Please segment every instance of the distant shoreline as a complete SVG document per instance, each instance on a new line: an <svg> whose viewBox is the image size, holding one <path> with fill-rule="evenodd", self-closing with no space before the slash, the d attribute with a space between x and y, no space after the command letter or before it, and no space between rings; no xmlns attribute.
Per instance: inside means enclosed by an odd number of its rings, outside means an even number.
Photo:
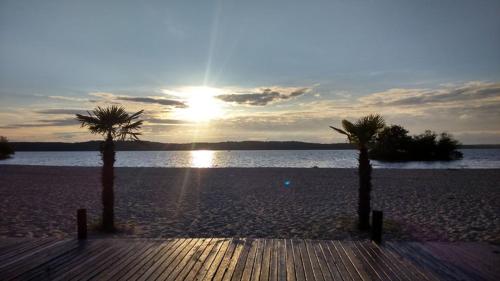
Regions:
<svg viewBox="0 0 500 281"><path fill-rule="evenodd" d="M210 143L206 142L192 143L165 143L144 141L138 142L131 142L126 141L122 142L117 142L116 151L178 151L201 150L347 150L356 149L356 146L346 143L335 143L331 144L313 143L293 141L251 141L229 142L222 142ZM99 151L100 141L89 141L87 142L68 143L60 142L11 142L15 151ZM462 145L459 149L500 149L500 144L474 144L472 145Z"/></svg>

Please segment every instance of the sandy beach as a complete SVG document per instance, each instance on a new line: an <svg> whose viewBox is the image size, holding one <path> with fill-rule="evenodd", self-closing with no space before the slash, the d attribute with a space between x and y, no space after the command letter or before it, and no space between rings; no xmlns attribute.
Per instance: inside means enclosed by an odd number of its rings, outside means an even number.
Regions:
<svg viewBox="0 0 500 281"><path fill-rule="evenodd" d="M115 194L116 198L115 212L117 221L126 231L118 235L137 237L242 237L332 239L354 239L364 237L352 229L356 216L357 194L357 173L355 169L283 168L225 168L203 169L167 168L116 168ZM386 223L386 239L396 240L449 241L481 241L500 242L500 175L499 170L403 170L375 169L373 175L372 208L383 210ZM21 237L70 236L75 234L75 216L77 208L88 208L89 220L95 224L101 213L100 191L100 168L23 166L0 166L0 237Z"/></svg>

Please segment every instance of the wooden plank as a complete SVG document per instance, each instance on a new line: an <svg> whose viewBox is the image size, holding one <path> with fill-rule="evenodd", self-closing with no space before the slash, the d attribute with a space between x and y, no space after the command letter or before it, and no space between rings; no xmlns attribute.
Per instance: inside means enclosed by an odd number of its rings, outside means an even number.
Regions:
<svg viewBox="0 0 500 281"><path fill-rule="evenodd" d="M351 279L348 272L347 271L342 263L337 257L337 256L332 254L327 244L325 244L329 242L323 241L319 241L318 244L318 251L320 251L324 258L329 271L334 280L341 280L350 281Z"/></svg>
<svg viewBox="0 0 500 281"><path fill-rule="evenodd" d="M324 281L325 279L324 274L321 269L318 258L317 257L314 248L311 244L312 244L311 240L305 240L305 249L307 253L307 255L312 267L312 271L314 275L314 280L320 281Z"/></svg>
<svg viewBox="0 0 500 281"><path fill-rule="evenodd" d="M116 251L116 247L111 244L104 244L107 246L104 248L102 248L102 250L94 255L90 256L88 256L78 264L54 279L52 280L68 280L73 278L77 275L79 271L84 269L88 266Z"/></svg>
<svg viewBox="0 0 500 281"><path fill-rule="evenodd" d="M27 280L32 278L35 280L52 280L56 278L60 275L70 270L74 267L77 266L89 256L94 255L101 252L103 247L102 245L106 245L110 243L106 240L88 240L84 241L79 241L77 249L59 258L52 260L47 264L41 265L40 267L26 273L21 276L23 280Z"/></svg>
<svg viewBox="0 0 500 281"><path fill-rule="evenodd" d="M114 246L116 250L108 255L99 260L97 260L93 263L88 265L83 269L78 272L73 280L89 280L100 273L105 270L109 267L124 255L125 255L133 249L134 244L130 242L126 243L116 243L115 241Z"/></svg>
<svg viewBox="0 0 500 281"><path fill-rule="evenodd" d="M184 280L194 280L199 271L202 267L207 261L207 260L210 256L218 244L218 240L216 239L211 239L204 251L201 255L196 261L192 268L188 273Z"/></svg>
<svg viewBox="0 0 500 281"><path fill-rule="evenodd" d="M159 280L174 280L177 276L184 268L192 257L203 243L205 239L194 239L192 247L190 249L186 249L182 252L180 254L176 260L174 260L172 264L160 275Z"/></svg>
<svg viewBox="0 0 500 281"><path fill-rule="evenodd" d="M331 252L336 254L337 256L342 262L351 279L356 281L361 280L369 280L369 278L364 271L362 273L358 272L357 268L353 264L344 248L342 247L342 243L335 241L329 241L328 243L329 248ZM363 276L359 274L363 274L365 276Z"/></svg>
<svg viewBox="0 0 500 281"><path fill-rule="evenodd" d="M13 245L0 253L0 264L10 258L23 253L30 250L35 247L39 244L50 242L53 240L51 239L39 239L34 240L28 240L24 242L18 243L16 243Z"/></svg>
<svg viewBox="0 0 500 281"><path fill-rule="evenodd" d="M294 265L296 280L301 281L306 279L305 271L300 251L300 248L297 240L290 240L292 248L293 254Z"/></svg>
<svg viewBox="0 0 500 281"><path fill-rule="evenodd" d="M412 276L406 272L402 268L399 264L388 258L378 246L377 244L371 241L366 241L364 242L359 242L361 247L370 253L376 259L383 263L387 270L399 280L412 280Z"/></svg>
<svg viewBox="0 0 500 281"><path fill-rule="evenodd" d="M157 246L157 243L152 243L148 241L140 241L136 246L135 250L132 251L128 254L122 258L121 258L119 263L114 265L113 267L103 272L95 277L96 280L108 280L119 273L122 273L132 266L133 263L142 255L147 251L152 249L152 248Z"/></svg>
<svg viewBox="0 0 500 281"><path fill-rule="evenodd" d="M348 258L349 260L356 270L356 271L364 280L368 279L373 280L383 280L380 274L376 271L373 268L356 250L354 244L350 241L335 241L335 244L338 245L338 250L342 249Z"/></svg>
<svg viewBox="0 0 500 281"><path fill-rule="evenodd" d="M284 240L284 248L286 256L285 255L286 269L286 280L290 281L294 281L296 280L295 267L294 256L292 244L291 245L291 240Z"/></svg>
<svg viewBox="0 0 500 281"><path fill-rule="evenodd" d="M118 242L117 245L119 249L117 253L108 257L97 264L90 270L81 273L77 280L86 280L95 279L99 280L96 276L102 275L106 272L112 269L121 265L127 257L137 251L138 247L143 247L143 244L136 241L126 241L122 242Z"/></svg>
<svg viewBox="0 0 500 281"><path fill-rule="evenodd" d="M122 272L120 272L112 277L111 280L124 280L129 279L144 267L144 268L148 269L162 256L161 253L170 249L174 247L174 243L171 241L166 241L162 243L152 242L153 246L146 251L135 259L131 265L127 269ZM186 242L184 240L174 240L176 247L180 243Z"/></svg>
<svg viewBox="0 0 500 281"><path fill-rule="evenodd" d="M244 258L243 261L240 258L246 244L246 239L244 238L242 239L235 239L236 247L234 251L233 255L229 262L229 264L222 280L227 281L231 280L237 265L241 262L243 265L245 262Z"/></svg>
<svg viewBox="0 0 500 281"><path fill-rule="evenodd" d="M237 238L233 239L232 239L225 254L222 259L213 278L211 279L216 280L222 280L227 271L229 267L230 261L232 258L236 249L238 243L240 243L236 241L241 241Z"/></svg>
<svg viewBox="0 0 500 281"><path fill-rule="evenodd" d="M371 254L360 247L357 241L349 241L347 245L348 245L354 254L357 259L362 263L367 272L373 272L373 275L376 276L381 280L396 280L391 277L386 270L381 264L374 260Z"/></svg>
<svg viewBox="0 0 500 281"><path fill-rule="evenodd" d="M0 276L3 276L3 278L8 279L14 278L24 273L35 269L41 265L48 263L51 260L67 253L78 247L78 242L73 240L61 240L60 243L53 243L37 251L32 254L26 255L26 258L21 259L14 263L9 263L9 265L0 270Z"/></svg>
<svg viewBox="0 0 500 281"><path fill-rule="evenodd" d="M324 278L325 281L334 281L334 277L333 277L327 264L327 262L323 254L319 241L310 241L309 245L310 247L310 255L314 255L314 256L317 261Z"/></svg>
<svg viewBox="0 0 500 281"><path fill-rule="evenodd" d="M229 240L225 241L219 252L218 252L209 268L208 268L204 277L203 276L203 280L212 280L218 269L228 249L232 243L232 239L227 239Z"/></svg>
<svg viewBox="0 0 500 281"><path fill-rule="evenodd" d="M219 252L224 251L225 251L225 247L227 247L228 239L217 239L214 246L212 250L207 257L203 265L201 266L194 279L185 279L188 280L203 280L203 279L210 268L210 267L219 253Z"/></svg>
<svg viewBox="0 0 500 281"><path fill-rule="evenodd" d="M263 252L261 269L260 280L269 280L270 267L271 251L273 241L269 239L263 239L264 244L264 248Z"/></svg>
<svg viewBox="0 0 500 281"><path fill-rule="evenodd" d="M397 243L397 247L393 247L399 254L413 262L422 272L431 272L438 277L438 279L444 278L447 279L457 279L453 272L451 272L444 266L436 262L433 256L418 248L413 247L407 242L401 242Z"/></svg>
<svg viewBox="0 0 500 281"><path fill-rule="evenodd" d="M251 280L253 269L255 262L259 243L257 238L257 240L251 240L250 248L246 262L242 273L241 280L242 281L247 281ZM238 279L233 279L234 281L238 281Z"/></svg>
<svg viewBox="0 0 500 281"><path fill-rule="evenodd" d="M51 238L47 239L35 240L19 245L7 253L0 255L0 269L8 266L22 259L26 258L43 249L47 247L51 247L55 243L61 243L61 240L58 240Z"/></svg>
<svg viewBox="0 0 500 281"><path fill-rule="evenodd" d="M184 280L187 274L193 270L197 270L193 268L203 254L208 251L209 252L213 244L211 244L212 238L207 238L209 239L204 239L203 243L201 244L191 258L186 264L184 268L178 274L175 278L177 279L175 280Z"/></svg>
<svg viewBox="0 0 500 281"><path fill-rule="evenodd" d="M278 254L279 248L279 244L280 240L278 239L273 239L273 246L271 249L270 271L269 280L272 281L277 281L278 279L278 275L279 267L278 258L279 252Z"/></svg>
<svg viewBox="0 0 500 281"><path fill-rule="evenodd" d="M401 268L403 268L405 272L418 280L430 280L435 281L440 280L427 272L424 273L424 271L402 255L390 247L388 242L384 243L382 254L383 253L390 259L395 263L399 264ZM375 245L379 248L381 246Z"/></svg>
<svg viewBox="0 0 500 281"><path fill-rule="evenodd" d="M486 280L497 280L500 273L494 261L499 259L493 251L498 251L498 247L479 244L455 243L428 242L424 243L408 242L387 242L381 246L368 241L329 241L262 239L202 239L174 239L168 240L146 239L91 239L80 242L73 240L51 240L44 239L28 242L24 240L0 242L0 246L10 250L2 256L9 257L0 269L0 280L91 280L120 280L124 279L161 280L273 280L305 280L309 281L356 280L422 280L433 281L441 279ZM481 259L483 253L486 260Z"/></svg>
<svg viewBox="0 0 500 281"><path fill-rule="evenodd" d="M278 239L276 240L277 244L276 254L277 256L277 280L279 281L288 279L287 278L286 255L285 240L283 239Z"/></svg>
<svg viewBox="0 0 500 281"><path fill-rule="evenodd" d="M251 247L253 242L253 239L245 239L245 244L244 242L243 248L239 257L235 268L232 277L231 275L231 280L235 281L239 281L242 280L243 273L248 259L253 259L253 258L250 254Z"/></svg>
<svg viewBox="0 0 500 281"><path fill-rule="evenodd" d="M310 281L314 280L314 275L312 271L312 266L305 248L304 241L302 240L295 240L293 241L294 245L294 250L297 249L298 251L304 272L305 280Z"/></svg>
<svg viewBox="0 0 500 281"><path fill-rule="evenodd" d="M260 277L262 265L262 261L264 249L264 240L260 239L259 239L254 242L257 243L256 255L252 271L251 278L252 281L256 281L260 280Z"/></svg>
<svg viewBox="0 0 500 281"><path fill-rule="evenodd" d="M165 248L156 255L148 262L142 266L135 272L131 275L127 276L126 279L151 280L159 279L165 272L170 273L172 269L180 259L179 257L184 253L188 251L194 246L197 241L196 239L179 239L182 244L174 244L170 247ZM148 271L152 271L151 275L146 274Z"/></svg>

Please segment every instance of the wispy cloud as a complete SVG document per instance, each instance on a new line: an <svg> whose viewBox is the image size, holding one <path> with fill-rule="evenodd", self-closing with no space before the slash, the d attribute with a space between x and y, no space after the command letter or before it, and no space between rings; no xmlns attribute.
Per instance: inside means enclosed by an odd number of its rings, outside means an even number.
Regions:
<svg viewBox="0 0 500 281"><path fill-rule="evenodd" d="M76 109L47 109L43 110L38 110L34 112L41 114L54 115L69 115L82 114L86 114L87 112L86 110Z"/></svg>
<svg viewBox="0 0 500 281"><path fill-rule="evenodd" d="M162 98L142 97L132 97L122 96L118 96L114 99L118 100L129 101L133 102L146 103L157 104L161 105L174 107L179 108L184 108L188 106L184 103L184 102L176 100Z"/></svg>
<svg viewBox="0 0 500 281"><path fill-rule="evenodd" d="M136 96L117 95L113 93L103 92L92 92L88 94L102 99L96 102L101 102L116 103L120 101L123 101L135 103L141 103L157 105L165 106L173 108L183 108L187 107L186 103L180 100L172 99L168 99L163 97L153 96L148 97Z"/></svg>
<svg viewBox="0 0 500 281"><path fill-rule="evenodd" d="M27 123L11 124L3 126L0 127L0 128L5 129L29 128L40 127L52 127L71 126L78 125L78 121L74 118L67 118L65 119L44 119L38 120L34 123Z"/></svg>
<svg viewBox="0 0 500 281"><path fill-rule="evenodd" d="M53 99L63 100L68 101L85 102L89 101L89 99L73 97L65 96L48 96L48 98Z"/></svg>
<svg viewBox="0 0 500 281"><path fill-rule="evenodd" d="M285 93L286 89L278 89L266 88L257 93L237 94L222 94L215 97L226 102L234 103L238 104L256 106L264 106L268 104L280 101L291 99L302 95L306 93L311 89L308 88L294 89L291 91Z"/></svg>
<svg viewBox="0 0 500 281"><path fill-rule="evenodd" d="M450 85L437 89L390 89L386 91L372 94L359 99L362 103L380 106L427 106L435 104L454 104L472 101L500 101L500 83L470 82L462 85Z"/></svg>
<svg viewBox="0 0 500 281"><path fill-rule="evenodd" d="M167 119L153 118L149 118L151 119L146 119L145 121L150 124L167 125L172 125L187 124L192 123L192 122L184 120L174 119Z"/></svg>

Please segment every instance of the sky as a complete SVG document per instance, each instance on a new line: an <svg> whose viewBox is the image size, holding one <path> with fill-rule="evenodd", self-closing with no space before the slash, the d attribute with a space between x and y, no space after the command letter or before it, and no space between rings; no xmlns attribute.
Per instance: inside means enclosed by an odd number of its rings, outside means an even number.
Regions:
<svg viewBox="0 0 500 281"><path fill-rule="evenodd" d="M500 0L425 0L233 1L18 1L0 0L0 134L14 141L85 141L99 138L77 125L74 114L113 104L121 104L130 112L145 109L142 140L167 142L266 140L294 140L326 143L346 141L344 137L331 130L328 125L339 126L342 119L355 120L361 116L373 113L381 114L388 124L400 124L416 135L427 129L452 134L463 143L500 143L500 12Z"/></svg>

